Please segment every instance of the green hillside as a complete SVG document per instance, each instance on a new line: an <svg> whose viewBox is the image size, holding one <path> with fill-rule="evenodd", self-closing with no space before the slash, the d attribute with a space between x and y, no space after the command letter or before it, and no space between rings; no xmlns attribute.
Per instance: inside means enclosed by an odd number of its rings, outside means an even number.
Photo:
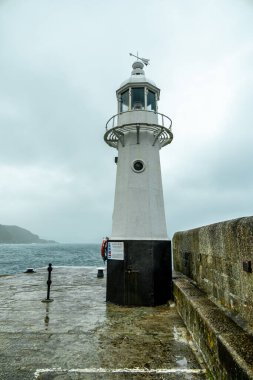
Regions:
<svg viewBox="0 0 253 380"><path fill-rule="evenodd" d="M55 241L40 239L38 235L34 234L27 230L23 228L16 226L14 226L0 225L0 245L1 243L10 244L19 244L40 243L55 243Z"/></svg>

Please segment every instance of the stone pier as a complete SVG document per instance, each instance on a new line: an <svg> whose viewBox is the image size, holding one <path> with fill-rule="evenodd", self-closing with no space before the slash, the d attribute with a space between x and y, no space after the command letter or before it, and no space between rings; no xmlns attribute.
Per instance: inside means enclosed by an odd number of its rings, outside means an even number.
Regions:
<svg viewBox="0 0 253 380"><path fill-rule="evenodd" d="M125 307L105 303L105 278L97 278L97 268L88 268L54 267L52 274L51 298L55 301L48 303L41 302L46 296L47 268L36 270L36 273L0 277L0 380L88 380L99 379L112 380L131 379L135 380L164 379L207 379L208 375L206 370L188 332L173 303L156 307Z"/></svg>

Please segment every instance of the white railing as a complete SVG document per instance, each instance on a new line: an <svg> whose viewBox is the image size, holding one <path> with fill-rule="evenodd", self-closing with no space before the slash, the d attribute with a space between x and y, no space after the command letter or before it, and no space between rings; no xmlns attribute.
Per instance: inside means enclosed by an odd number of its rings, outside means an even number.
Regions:
<svg viewBox="0 0 253 380"><path fill-rule="evenodd" d="M120 113L114 115L107 121L106 126L106 130L109 130L116 127L121 126L121 123L119 126L118 121L118 117L121 115L126 115L127 113L134 112L145 112L155 114L157 117L158 118L157 125L167 128L167 129L171 130L172 126L172 120L167 116L158 112L143 110L131 110L133 111L128 111Z"/></svg>

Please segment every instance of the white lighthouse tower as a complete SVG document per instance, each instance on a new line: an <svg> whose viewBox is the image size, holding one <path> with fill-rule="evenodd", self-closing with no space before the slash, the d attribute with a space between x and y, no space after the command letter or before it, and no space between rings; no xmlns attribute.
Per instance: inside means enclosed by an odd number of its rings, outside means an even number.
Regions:
<svg viewBox="0 0 253 380"><path fill-rule="evenodd" d="M167 235L161 175L159 150L171 142L173 138L170 118L158 112L157 104L160 96L160 91L153 81L149 80L145 75L143 61L146 65L148 61L137 57L137 61L133 63L131 77L124 82L116 92L118 103L118 113L109 119L106 125L105 142L110 146L118 150L118 155L115 159L117 166L117 173L112 226L112 232L108 246L107 285L107 301L125 305L156 305L164 303L170 298L171 286L171 255L170 242Z"/></svg>

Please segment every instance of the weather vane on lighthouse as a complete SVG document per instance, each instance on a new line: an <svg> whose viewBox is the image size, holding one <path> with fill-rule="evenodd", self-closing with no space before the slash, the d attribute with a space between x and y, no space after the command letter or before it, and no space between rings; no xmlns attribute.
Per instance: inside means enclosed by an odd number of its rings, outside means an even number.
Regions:
<svg viewBox="0 0 253 380"><path fill-rule="evenodd" d="M149 63L150 59L142 58L141 59L138 55L138 53L137 51L137 55L135 55L131 53L129 53L129 55L134 57L138 59L136 60L139 60L143 62L146 66L150 64Z"/></svg>
<svg viewBox="0 0 253 380"><path fill-rule="evenodd" d="M115 160L117 167L116 184L111 236L108 240L107 280L106 299L111 302L123 305L142 305L153 306L166 303L171 295L171 243L168 239L165 216L159 150L172 142L173 136L171 129L172 122L169 117L158 112L157 106L160 96L160 89L146 77L143 67L149 65L149 60L130 53L130 55L138 59L132 64L131 77L122 83L116 93L118 104L117 114L111 117L107 123L104 141L119 152Z"/></svg>

